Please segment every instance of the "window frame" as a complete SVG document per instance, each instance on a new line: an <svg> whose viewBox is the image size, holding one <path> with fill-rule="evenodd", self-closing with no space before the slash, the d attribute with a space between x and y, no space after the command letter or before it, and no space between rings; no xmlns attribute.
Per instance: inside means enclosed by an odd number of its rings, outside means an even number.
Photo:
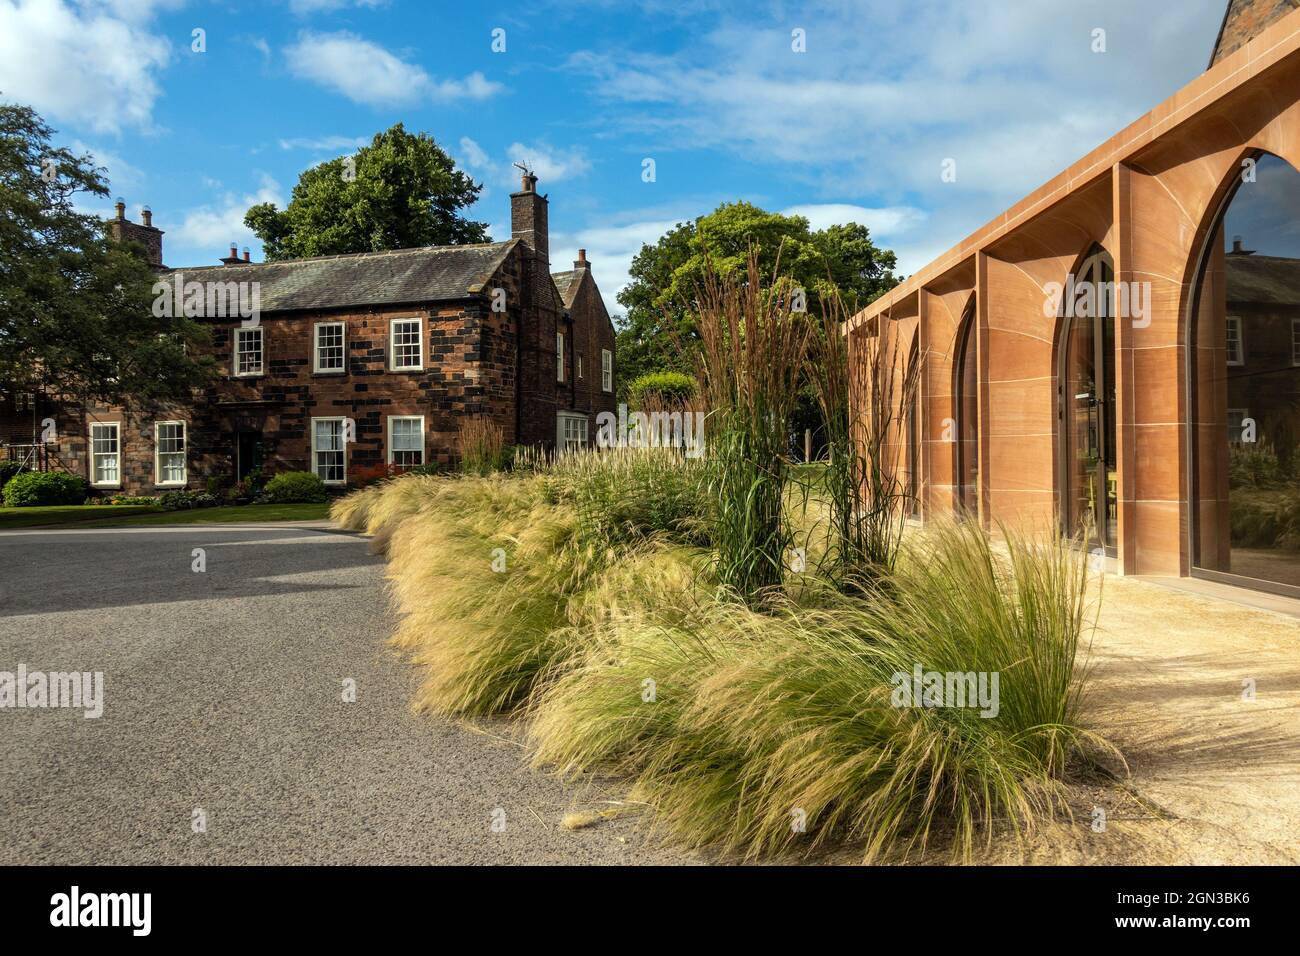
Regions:
<svg viewBox="0 0 1300 956"><path fill-rule="evenodd" d="M1250 417L1249 408L1226 408L1225 413L1225 430L1227 434L1227 441L1230 446L1241 446L1246 444L1241 438L1242 423ZM1237 423L1234 429L1233 424L1233 418L1235 414ZM1233 437L1233 431L1237 437Z"/></svg>
<svg viewBox="0 0 1300 956"><path fill-rule="evenodd" d="M1245 366L1244 335L1244 325L1241 316L1227 315L1225 319L1225 351L1227 356L1226 365L1236 367ZM1235 326L1236 332L1236 346L1235 351L1229 348L1230 337L1228 333Z"/></svg>
<svg viewBox="0 0 1300 956"><path fill-rule="evenodd" d="M418 421L420 438L420 462L414 465L399 465L398 467L407 468L420 467L427 463L427 435L424 415L392 415L387 417L386 463L391 467L394 463L394 455L395 449L393 440L394 430L394 423L398 421ZM410 449L403 449L404 452Z"/></svg>
<svg viewBox="0 0 1300 956"><path fill-rule="evenodd" d="M391 317L388 322L388 372L423 372L425 367L424 338L424 320L422 316ZM398 325L414 323L418 326L416 345L418 352L419 365L400 366L396 365L397 353L397 346L395 340Z"/></svg>
<svg viewBox="0 0 1300 956"><path fill-rule="evenodd" d="M1292 349L1292 366L1300 366L1300 318L1292 318L1291 323L1292 337L1291 335Z"/></svg>
<svg viewBox="0 0 1300 956"><path fill-rule="evenodd" d="M231 370L232 377L241 378L253 378L265 375L266 359L266 338L261 324L249 327L238 326L234 328L232 335ZM259 345L257 351L259 358L258 366L256 371L240 371L240 360L242 339L244 335L256 333Z"/></svg>
<svg viewBox="0 0 1300 956"><path fill-rule="evenodd" d="M569 437L567 433L567 426L569 422L581 421L583 425L583 437L581 441L576 443L579 447L574 450L584 450L589 447L590 439L590 419L588 415L576 412L560 411L557 415L557 450L564 452L569 451Z"/></svg>
<svg viewBox="0 0 1300 956"><path fill-rule="evenodd" d="M97 488L115 488L120 489L122 485L122 424L119 420L111 422L91 422L89 433L89 451L90 485ZM116 479L109 481L101 481L97 479L98 473L97 462L99 458L109 456L95 451L95 432L97 428L114 428L114 437L115 451L111 454L115 461Z"/></svg>
<svg viewBox="0 0 1300 956"><path fill-rule="evenodd" d="M557 329L556 333L557 383L565 383L565 346L566 342L565 333L561 330Z"/></svg>
<svg viewBox="0 0 1300 956"><path fill-rule="evenodd" d="M187 422L180 420L161 420L155 422L154 437L154 486L162 488L182 488L188 485L188 429ZM161 456L162 458L160 431L162 426L172 425L180 426L181 451L180 449L182 478L178 481L166 481L162 479ZM175 452L170 452L166 454L178 454Z"/></svg>
<svg viewBox="0 0 1300 956"><path fill-rule="evenodd" d="M313 374L326 375L337 375L347 373L347 324L343 321L324 321L313 324L313 356L312 360ZM321 366L321 329L336 327L340 328L339 355L340 365L336 368L326 368Z"/></svg>
<svg viewBox="0 0 1300 956"><path fill-rule="evenodd" d="M311 471L319 477L325 485L335 487L346 486L347 480L348 451L346 437L346 418L342 416L324 416L310 418L311 466ZM341 469L343 478L337 480L324 478L317 469L317 454L323 451L333 452L333 449L319 449L317 443L317 424L323 422L339 422L342 460Z"/></svg>
<svg viewBox="0 0 1300 956"><path fill-rule="evenodd" d="M613 393L613 378L614 374L613 365L613 353L610 349L601 349L601 381L602 391L606 393Z"/></svg>

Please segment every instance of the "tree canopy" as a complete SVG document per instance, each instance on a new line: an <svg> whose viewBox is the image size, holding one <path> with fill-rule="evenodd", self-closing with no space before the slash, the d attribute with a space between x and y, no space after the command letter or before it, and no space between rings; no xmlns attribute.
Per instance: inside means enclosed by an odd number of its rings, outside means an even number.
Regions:
<svg viewBox="0 0 1300 956"><path fill-rule="evenodd" d="M212 361L198 357L207 332L188 319L156 317L152 308L156 275L140 248L111 240L100 217L77 209L79 199L108 196L108 182L90 158L51 145L52 129L30 107L0 103L0 271L0 386L13 391L46 391L81 401L130 406L184 398L205 380Z"/></svg>
<svg viewBox="0 0 1300 956"><path fill-rule="evenodd" d="M758 252L761 275L774 278L778 273L805 291L808 312L818 313L822 297L834 288L851 304L864 305L895 284L895 253L875 246L866 227L855 222L813 231L807 218L769 212L747 202L725 203L713 212L672 228L653 245L645 245L632 261L629 283L617 297L627 311L618 332L618 380L625 384L656 370L694 372L695 321L689 306L709 267L724 275L738 275L744 272L751 247Z"/></svg>
<svg viewBox="0 0 1300 956"><path fill-rule="evenodd" d="M435 245L456 245L488 241L486 224L466 218L462 212L476 201L482 187L457 168L453 159L426 133L410 134L399 122L353 154L325 162L302 172L284 211L271 202L254 205L245 214L245 224L260 238L268 261L338 254L370 252Z"/></svg>

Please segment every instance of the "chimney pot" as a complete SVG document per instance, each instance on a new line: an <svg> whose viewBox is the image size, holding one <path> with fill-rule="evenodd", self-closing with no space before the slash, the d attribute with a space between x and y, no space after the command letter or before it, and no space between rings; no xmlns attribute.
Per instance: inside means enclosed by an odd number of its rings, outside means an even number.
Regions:
<svg viewBox="0 0 1300 956"><path fill-rule="evenodd" d="M119 221L125 219L125 201L121 196L117 197L115 203L116 213L116 217Z"/></svg>
<svg viewBox="0 0 1300 956"><path fill-rule="evenodd" d="M242 251L243 261L247 262L251 262L250 251L248 247L244 247Z"/></svg>
<svg viewBox="0 0 1300 956"><path fill-rule="evenodd" d="M151 209L148 205L144 205L141 212L143 225L147 227L152 227L152 213Z"/></svg>
<svg viewBox="0 0 1300 956"><path fill-rule="evenodd" d="M230 258L237 258L239 257L237 244L232 242L230 245Z"/></svg>

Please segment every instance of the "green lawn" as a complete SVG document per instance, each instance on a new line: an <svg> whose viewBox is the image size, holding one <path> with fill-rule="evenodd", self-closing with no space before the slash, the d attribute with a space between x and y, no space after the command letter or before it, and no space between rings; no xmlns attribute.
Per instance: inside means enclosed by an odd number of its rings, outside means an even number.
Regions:
<svg viewBox="0 0 1300 956"><path fill-rule="evenodd" d="M0 530L17 528L58 527L69 525L96 527L140 526L204 523L235 523L318 520L327 519L329 504L271 504L219 507L167 512L150 505L24 507L20 508L0 508Z"/></svg>

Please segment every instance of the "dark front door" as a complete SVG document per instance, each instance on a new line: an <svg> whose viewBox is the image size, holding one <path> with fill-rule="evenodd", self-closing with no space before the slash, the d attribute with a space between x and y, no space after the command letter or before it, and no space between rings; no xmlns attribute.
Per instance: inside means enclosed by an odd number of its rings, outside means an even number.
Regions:
<svg viewBox="0 0 1300 956"><path fill-rule="evenodd" d="M242 431L237 434L236 477L240 481L246 478L250 472L261 468L263 461L263 448L262 433L258 431Z"/></svg>

